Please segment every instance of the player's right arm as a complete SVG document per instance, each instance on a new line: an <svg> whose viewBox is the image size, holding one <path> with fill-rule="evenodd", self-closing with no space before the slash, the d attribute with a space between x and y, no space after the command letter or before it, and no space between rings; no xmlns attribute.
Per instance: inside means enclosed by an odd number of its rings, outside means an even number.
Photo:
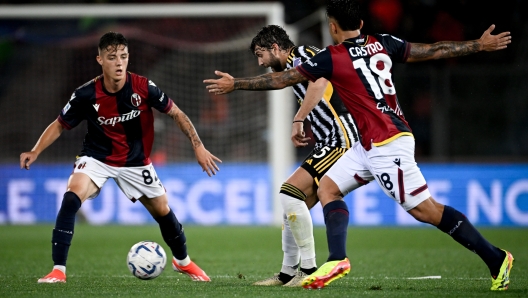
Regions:
<svg viewBox="0 0 528 298"><path fill-rule="evenodd" d="M310 138L305 136L304 126L303 122L309 114L321 100L328 85L328 81L324 78L319 78L316 82L309 82L309 84L305 96L301 105L293 119L291 139L295 146L296 147L303 147L307 145Z"/></svg>
<svg viewBox="0 0 528 298"><path fill-rule="evenodd" d="M216 79L207 79L202 82L208 84L206 87L210 93L221 94L229 93L235 90L271 90L282 89L288 86L290 86L309 80L301 74L295 67L286 71L270 73L254 77L244 78L233 78L230 74L217 71L214 73L222 78Z"/></svg>
<svg viewBox="0 0 528 298"><path fill-rule="evenodd" d="M504 49L511 43L511 39L510 32L504 32L497 35L491 35L491 33L494 29L496 25L491 25L483 34L480 39L475 40L455 42L456 41L443 41L431 44L411 43L411 48L407 62L415 62L463 56L482 51L494 51Z"/></svg>
<svg viewBox="0 0 528 298"><path fill-rule="evenodd" d="M49 146L60 136L64 129L57 119L46 128L31 151L27 152L23 152L20 156L20 167L29 170L32 163L36 160L40 153L46 149Z"/></svg>

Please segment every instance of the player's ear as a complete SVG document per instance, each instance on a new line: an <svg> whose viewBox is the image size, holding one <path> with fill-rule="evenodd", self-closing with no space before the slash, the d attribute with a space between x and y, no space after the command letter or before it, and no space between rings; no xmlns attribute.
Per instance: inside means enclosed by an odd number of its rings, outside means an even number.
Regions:
<svg viewBox="0 0 528 298"><path fill-rule="evenodd" d="M364 24L363 20L360 20L360 24L358 29L361 30Z"/></svg>
<svg viewBox="0 0 528 298"><path fill-rule="evenodd" d="M280 52L280 48L278 44L277 43L273 43L271 47L272 47L272 50L275 55L276 55Z"/></svg>
<svg viewBox="0 0 528 298"><path fill-rule="evenodd" d="M98 63L102 66L103 62L102 57L98 55L97 57L96 55L96 59Z"/></svg>

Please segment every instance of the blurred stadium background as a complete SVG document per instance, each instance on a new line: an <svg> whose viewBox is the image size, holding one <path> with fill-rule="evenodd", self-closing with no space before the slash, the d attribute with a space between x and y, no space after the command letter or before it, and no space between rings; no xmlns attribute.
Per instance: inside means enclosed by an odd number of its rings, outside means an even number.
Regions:
<svg viewBox="0 0 528 298"><path fill-rule="evenodd" d="M199 169L188 141L168 117L156 114L156 141L152 158L167 189L173 208L183 223L206 225L268 225L278 222L272 197L279 189L272 187L274 174L269 165L269 141L275 137L269 126L270 114L265 92L236 92L227 96L210 96L201 81L212 77L215 69L226 71L238 77L264 73L248 49L251 39L266 22L265 17L108 18L87 17L66 19L0 18L0 209L0 224L25 224L53 222L70 172L70 166L81 147L85 125L64 133L60 139L43 153L31 171L18 170L18 155L31 148L47 125L55 119L75 88L101 73L96 60L98 38L106 31L120 31L129 39L131 58L128 70L149 77L189 115L207 148L225 162L215 178L207 178ZM528 73L528 21L523 14L528 8L524 0L503 0L499 5L487 6L476 0L364 0L364 33L389 33L412 42L477 39L492 23L497 25L494 33L510 31L514 40L507 50L453 59L393 67L401 105L416 137L416 156L435 198L461 209L479 226L528 226L528 85L524 81ZM351 225L413 225L417 224L385 197L376 185L372 184L350 194L346 199L352 210ZM329 43L322 11L324 0L279 1L284 8L284 22L298 44L311 44L322 48ZM153 222L142 208L126 201L113 182L106 185L100 197L83 205L84 219L93 224L119 223L134 224ZM69 1L80 4L173 4L206 3L201 1L102 1ZM45 4L60 4L60 1L0 1L0 15L4 5ZM292 167L298 165L311 149L296 150ZM324 224L319 208L312 211L316 225ZM285 107L294 103L293 95L287 89ZM235 7L247 3L242 1L218 2ZM289 123L283 129L288 135L281 143L289 144Z"/></svg>

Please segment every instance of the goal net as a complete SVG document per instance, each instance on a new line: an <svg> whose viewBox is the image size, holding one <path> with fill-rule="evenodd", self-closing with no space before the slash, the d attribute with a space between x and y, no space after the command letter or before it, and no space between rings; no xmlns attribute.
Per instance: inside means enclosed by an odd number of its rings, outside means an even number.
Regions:
<svg viewBox="0 0 528 298"><path fill-rule="evenodd" d="M238 4L73 5L39 5L3 6L0 12L4 34L0 42L0 78L3 82L0 88L0 116L4 122L0 129L0 161L4 164L12 163L20 153L31 149L46 126L55 119L75 88L100 74L102 69L95 60L99 37L107 31L119 31L128 39L130 56L128 70L147 77L171 97L193 122L206 148L227 163L266 163L270 165L270 196L274 196L294 164L294 151L289 139L293 102L289 91L257 92L236 92L222 96L210 95L206 89L202 79L215 77L214 70L226 71L236 77L256 76L264 72L248 49L252 38L260 28L268 24L283 25L283 6L277 3ZM190 142L170 117L155 112L155 142L151 158L156 165L191 162L198 167ZM80 152L82 140L86 132L86 122L64 134L39 157L38 164L72 163L76 154ZM281 211L275 210L276 223Z"/></svg>

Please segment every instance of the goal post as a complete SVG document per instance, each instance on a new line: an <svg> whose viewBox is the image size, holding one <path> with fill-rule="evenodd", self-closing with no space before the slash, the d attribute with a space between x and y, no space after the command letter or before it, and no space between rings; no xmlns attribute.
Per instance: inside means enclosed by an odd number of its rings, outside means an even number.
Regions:
<svg viewBox="0 0 528 298"><path fill-rule="evenodd" d="M186 3L164 4L65 4L55 5L51 4L27 5L0 5L0 20L18 19L29 20L72 19L90 17L99 19L118 18L170 18L174 17L197 18L211 18L264 17L266 24L274 24L286 27L284 20L284 6L278 2L261 2L257 3L204 3L194 4ZM282 220L282 208L278 196L280 187L291 172L295 163L295 150L290 140L291 122L295 105L292 99L291 90L286 89L267 92L267 107L268 111L267 122L268 130L267 143L268 161L270 172L270 186L269 193L272 198L273 206L273 224L280 224ZM294 42L297 38L295 31L287 29ZM256 61L251 67L257 68ZM248 39L245 46L250 45ZM212 72L210 78L215 77Z"/></svg>

